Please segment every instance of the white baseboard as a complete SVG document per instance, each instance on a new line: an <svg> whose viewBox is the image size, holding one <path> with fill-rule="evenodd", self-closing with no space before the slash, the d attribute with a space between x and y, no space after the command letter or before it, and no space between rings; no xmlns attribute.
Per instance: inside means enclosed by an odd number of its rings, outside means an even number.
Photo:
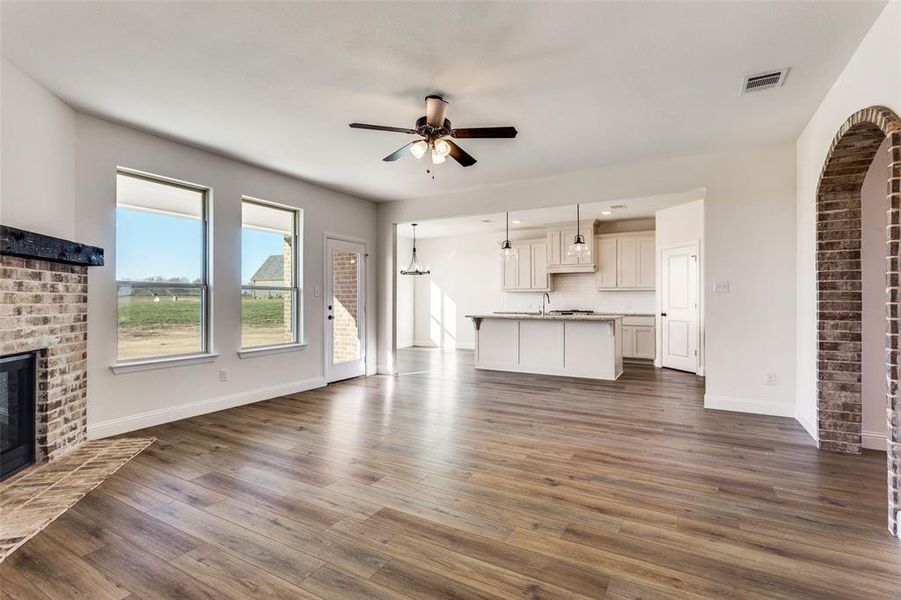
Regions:
<svg viewBox="0 0 901 600"><path fill-rule="evenodd" d="M313 389L324 387L326 383L324 377L282 384L214 398L207 399L107 420L87 425L88 439L99 439L208 413Z"/></svg>
<svg viewBox="0 0 901 600"><path fill-rule="evenodd" d="M864 448L882 451L887 451L888 448L887 443L887 437L885 433L862 431L862 447Z"/></svg>
<svg viewBox="0 0 901 600"><path fill-rule="evenodd" d="M819 442L818 441L817 431L815 425L800 415L796 413L795 418L815 442Z"/></svg>
<svg viewBox="0 0 901 600"><path fill-rule="evenodd" d="M768 401L754 400L721 395L705 394L704 401L704 408L711 409L757 414L786 417L795 417L795 408L793 403L783 403Z"/></svg>
<svg viewBox="0 0 901 600"><path fill-rule="evenodd" d="M439 347L435 343L430 340L414 340L412 347Z"/></svg>

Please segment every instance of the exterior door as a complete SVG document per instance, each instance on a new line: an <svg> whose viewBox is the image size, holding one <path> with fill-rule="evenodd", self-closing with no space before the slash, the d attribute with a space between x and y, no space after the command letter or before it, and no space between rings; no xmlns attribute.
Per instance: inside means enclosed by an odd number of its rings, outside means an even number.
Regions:
<svg viewBox="0 0 901 600"><path fill-rule="evenodd" d="M698 244L694 242L677 247L668 248L661 250L661 305L660 320L662 331L661 366L696 373L698 369L699 324L698 291Z"/></svg>
<svg viewBox="0 0 901 600"><path fill-rule="evenodd" d="M365 320L366 316L365 297L365 260L366 250L363 244L338 239L326 238L325 338L326 344L325 371L327 383L365 375Z"/></svg>

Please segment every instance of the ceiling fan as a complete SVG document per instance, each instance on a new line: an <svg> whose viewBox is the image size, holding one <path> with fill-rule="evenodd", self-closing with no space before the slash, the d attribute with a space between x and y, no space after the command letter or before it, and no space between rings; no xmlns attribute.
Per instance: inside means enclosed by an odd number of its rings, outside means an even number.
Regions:
<svg viewBox="0 0 901 600"><path fill-rule="evenodd" d="M425 98L427 114L417 119L414 129L357 123L350 123L351 128L367 129L418 135L421 139L410 142L382 159L389 162L398 160L407 148L415 158L420 159L430 150L431 162L436 165L445 162L448 155L464 167L472 166L477 160L447 137L459 139L472 138L515 138L518 131L513 127L487 127L454 129L446 117L448 102L438 95L430 95Z"/></svg>

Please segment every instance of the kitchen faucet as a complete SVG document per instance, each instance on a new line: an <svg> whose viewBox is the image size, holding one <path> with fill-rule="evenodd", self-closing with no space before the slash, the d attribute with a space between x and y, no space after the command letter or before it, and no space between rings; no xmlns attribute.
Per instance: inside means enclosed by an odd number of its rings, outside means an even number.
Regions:
<svg viewBox="0 0 901 600"><path fill-rule="evenodd" d="M545 292L544 291L542 298L541 311L541 315L545 317L546 313L545 300L549 305L550 303L550 298L549 293Z"/></svg>

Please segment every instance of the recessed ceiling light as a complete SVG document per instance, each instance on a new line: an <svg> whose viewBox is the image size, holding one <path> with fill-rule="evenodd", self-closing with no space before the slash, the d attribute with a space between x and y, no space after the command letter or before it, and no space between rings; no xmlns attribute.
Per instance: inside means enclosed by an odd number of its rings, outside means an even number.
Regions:
<svg viewBox="0 0 901 600"><path fill-rule="evenodd" d="M610 210L603 210L601 213L601 214L606 216L607 215L611 215L612 213L612 211Z"/></svg>
<svg viewBox="0 0 901 600"><path fill-rule="evenodd" d="M524 221L521 219L515 219L511 221L513 222L511 223L518 224L522 224Z"/></svg>

